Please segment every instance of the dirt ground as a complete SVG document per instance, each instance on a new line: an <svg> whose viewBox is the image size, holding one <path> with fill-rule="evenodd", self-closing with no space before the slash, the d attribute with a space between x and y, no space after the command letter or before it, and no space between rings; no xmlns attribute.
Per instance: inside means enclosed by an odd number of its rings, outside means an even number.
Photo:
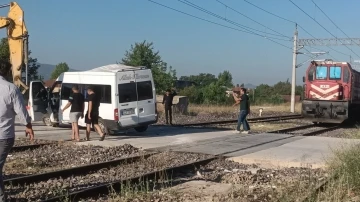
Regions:
<svg viewBox="0 0 360 202"><path fill-rule="evenodd" d="M146 193L144 192L135 192L118 195L114 194L96 199L96 201L143 202L147 201L160 202L207 202L211 201L216 202L257 202L261 201L265 202L280 201L293 201L304 196L317 185L325 180L327 175L322 169L299 168L267 169L258 167L257 165L247 165L238 163L224 159L218 159L201 168L194 173L185 174L172 178L172 183L176 185L166 187L166 184L162 189ZM183 182L176 184L176 181Z"/></svg>

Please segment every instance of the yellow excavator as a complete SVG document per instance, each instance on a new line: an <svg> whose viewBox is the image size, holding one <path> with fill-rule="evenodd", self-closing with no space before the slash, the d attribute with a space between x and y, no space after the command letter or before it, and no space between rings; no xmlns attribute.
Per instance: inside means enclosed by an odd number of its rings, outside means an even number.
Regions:
<svg viewBox="0 0 360 202"><path fill-rule="evenodd" d="M22 67L25 66L27 67L28 61L28 34L24 20L24 13L20 6L15 2L11 2L10 4L0 5L0 8L10 7L7 17L0 17L0 28L7 28L7 35L9 47L10 55L10 62L12 66L11 68L12 72L13 82L18 88L22 87L23 89L22 93L24 94L29 88L22 80Z"/></svg>

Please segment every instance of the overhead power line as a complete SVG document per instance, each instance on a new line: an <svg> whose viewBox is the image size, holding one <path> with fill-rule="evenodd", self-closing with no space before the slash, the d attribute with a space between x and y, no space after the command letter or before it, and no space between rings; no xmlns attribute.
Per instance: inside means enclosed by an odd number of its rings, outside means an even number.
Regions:
<svg viewBox="0 0 360 202"><path fill-rule="evenodd" d="M200 20L213 24L230 29L237 31L254 35L261 37L262 37L288 49L292 49L292 48L278 42L272 39L274 38L262 35L256 33L243 30L232 27L225 25L209 20L193 15L179 10L165 5L154 1L152 0L147 0L153 3L168 9L178 12L183 14L197 19Z"/></svg>
<svg viewBox="0 0 360 202"><path fill-rule="evenodd" d="M252 3L247 0L244 0L244 2L245 2L260 10L261 10L271 15L288 22L295 24L297 24L300 29L301 29L310 36L315 39L318 40L318 39L303 27L299 24L296 23L296 22L285 18L271 12L262 8L261 7L256 5ZM344 53L332 48L333 47L327 46L330 49L338 53L343 55L350 56L349 54ZM327 52L321 49L315 48L313 46L313 49L316 49L320 51ZM330 54L327 55L331 56Z"/></svg>
<svg viewBox="0 0 360 202"><path fill-rule="evenodd" d="M250 2L246 0L244 0L245 2L265 12L276 17L289 22L296 24L296 22L290 20L282 17L273 13L270 12Z"/></svg>
<svg viewBox="0 0 360 202"><path fill-rule="evenodd" d="M225 18L219 15L205 9L193 3L186 0L178 0L178 1L191 7L201 11L217 18L227 22L243 29L253 33L256 34L255 32L251 31L252 30L263 33L275 36L283 37L283 36L275 34L273 34L252 28L238 23L231 20ZM291 41L288 39L283 39L272 37L274 39L286 41Z"/></svg>
<svg viewBox="0 0 360 202"><path fill-rule="evenodd" d="M337 25L322 9L313 1L315 0L311 0L314 4L327 18L334 26L338 29L347 37L351 40L354 40L352 39L338 26ZM358 43L356 44L359 46L360 46Z"/></svg>
<svg viewBox="0 0 360 202"><path fill-rule="evenodd" d="M289 0L290 2L300 10L306 15L310 18L320 26L331 35L335 38L338 38L333 34L320 23L315 19L312 17L306 12L291 0ZM345 45L345 47L346 47L357 56L360 58L360 56L352 50L352 49Z"/></svg>
<svg viewBox="0 0 360 202"><path fill-rule="evenodd" d="M221 4L227 8L228 8L233 11L239 14L240 15L241 15L250 20L268 29L284 37L291 39L291 37L289 37L277 31L272 29L265 25L251 18L235 9L220 1L221 0L216 0L217 2Z"/></svg>

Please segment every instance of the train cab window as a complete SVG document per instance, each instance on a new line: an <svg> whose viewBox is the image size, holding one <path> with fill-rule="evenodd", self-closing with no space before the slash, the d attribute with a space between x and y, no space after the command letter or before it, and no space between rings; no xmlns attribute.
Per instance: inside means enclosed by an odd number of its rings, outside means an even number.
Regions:
<svg viewBox="0 0 360 202"><path fill-rule="evenodd" d="M344 77L343 75L343 80L345 83L349 83L350 79L350 72L348 67L344 67L343 71Z"/></svg>
<svg viewBox="0 0 360 202"><path fill-rule="evenodd" d="M330 68L330 72L329 77L331 80L340 80L341 78L341 67L331 66Z"/></svg>
<svg viewBox="0 0 360 202"><path fill-rule="evenodd" d="M309 81L313 81L314 80L315 72L315 68L316 70L315 66L314 66L310 67L310 68L308 72L308 79Z"/></svg>
<svg viewBox="0 0 360 202"><path fill-rule="evenodd" d="M327 78L327 74L328 68L325 66L318 66L316 69L316 79L319 80L325 80Z"/></svg>

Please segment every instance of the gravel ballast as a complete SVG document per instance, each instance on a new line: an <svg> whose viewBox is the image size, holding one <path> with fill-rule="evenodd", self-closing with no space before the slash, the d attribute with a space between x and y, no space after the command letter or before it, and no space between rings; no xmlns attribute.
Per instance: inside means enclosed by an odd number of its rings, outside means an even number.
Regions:
<svg viewBox="0 0 360 202"><path fill-rule="evenodd" d="M62 143L60 144L53 144L40 147L36 149L13 153L9 154L4 167L4 172L5 178L15 177L21 175L25 175L41 173L62 169L85 165L98 163L138 155L146 153L128 144L125 144L121 146L111 147L104 147L88 145L86 146L81 146L70 143Z"/></svg>
<svg viewBox="0 0 360 202"><path fill-rule="evenodd" d="M25 186L7 186L6 188L9 193L9 196L14 199L26 199L32 201L34 201L64 194L67 192L71 192L110 182L131 178L143 175L143 174L167 168L194 162L203 159L210 158L211 155L187 153L163 152L165 153L156 154L145 159L130 164L120 165L116 167L102 169L85 175L69 177L63 179L55 178L42 182L29 184Z"/></svg>

